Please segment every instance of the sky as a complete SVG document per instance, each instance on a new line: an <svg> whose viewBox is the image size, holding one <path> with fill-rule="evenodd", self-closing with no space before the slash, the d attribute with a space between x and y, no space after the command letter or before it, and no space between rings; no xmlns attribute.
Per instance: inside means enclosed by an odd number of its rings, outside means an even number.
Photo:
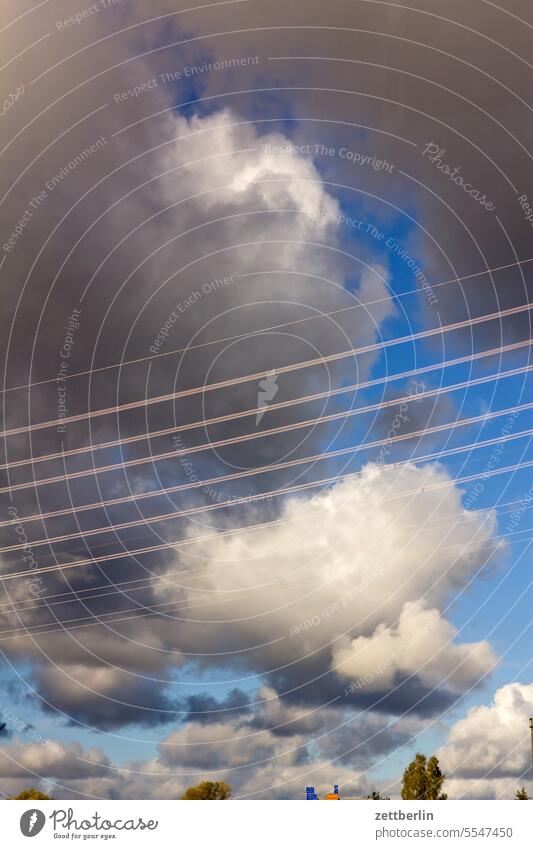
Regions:
<svg viewBox="0 0 533 849"><path fill-rule="evenodd" d="M0 463L0 723L0 792L5 799L32 785L58 798L179 798L187 787L207 778L229 782L237 799L301 799L308 784L324 795L335 782L346 799L378 791L398 798L403 770L418 751L439 756L450 798L510 799L522 785L533 792L528 716L533 715L530 546L532 529L530 311L533 252L533 174L531 160L532 13L526 0L429 2L232 0L210 4L97 0L93 5L5 0L0 11L4 97L1 116L2 456Z"/></svg>

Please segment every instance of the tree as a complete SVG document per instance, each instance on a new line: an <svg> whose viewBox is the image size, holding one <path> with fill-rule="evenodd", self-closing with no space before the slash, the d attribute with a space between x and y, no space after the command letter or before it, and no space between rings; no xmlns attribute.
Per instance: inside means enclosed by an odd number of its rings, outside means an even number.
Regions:
<svg viewBox="0 0 533 849"><path fill-rule="evenodd" d="M517 800L529 800L530 798L527 792L524 787L522 789L517 790L515 798Z"/></svg>
<svg viewBox="0 0 533 849"><path fill-rule="evenodd" d="M427 764L427 768L428 786L426 799L447 800L447 795L441 792L445 777L440 768L439 762L436 756L429 757Z"/></svg>
<svg viewBox="0 0 533 849"><path fill-rule="evenodd" d="M49 800L52 798L35 789L31 787L26 790L22 791L19 795L11 798L11 799L16 800Z"/></svg>
<svg viewBox="0 0 533 849"><path fill-rule="evenodd" d="M231 787L226 782L222 781L212 782L214 781L201 781L198 785L189 787L181 798L184 800L228 800L231 796Z"/></svg>
<svg viewBox="0 0 533 849"><path fill-rule="evenodd" d="M401 795L404 800L446 800L448 795L441 793L445 777L441 771L437 757L433 756L428 759L422 754L417 754L415 758L409 765L403 774Z"/></svg>
<svg viewBox="0 0 533 849"><path fill-rule="evenodd" d="M381 794L380 791L372 791L370 794L363 798L370 800L375 800L377 801L382 800L390 800L390 797Z"/></svg>

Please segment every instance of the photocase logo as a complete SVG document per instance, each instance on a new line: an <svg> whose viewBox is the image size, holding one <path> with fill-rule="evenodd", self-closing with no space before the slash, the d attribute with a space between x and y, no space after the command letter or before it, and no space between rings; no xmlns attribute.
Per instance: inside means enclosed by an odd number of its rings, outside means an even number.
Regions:
<svg viewBox="0 0 533 849"><path fill-rule="evenodd" d="M259 388L257 404L259 411L256 417L256 426L258 426L266 412L270 402L272 402L278 391L278 387L276 381L276 374L275 370L267 371L267 374L265 378L259 382Z"/></svg>
<svg viewBox="0 0 533 849"><path fill-rule="evenodd" d="M27 811L21 816L20 823L20 827L22 834L26 837L33 837L40 833L44 826L46 821L45 813L37 809L32 809Z"/></svg>

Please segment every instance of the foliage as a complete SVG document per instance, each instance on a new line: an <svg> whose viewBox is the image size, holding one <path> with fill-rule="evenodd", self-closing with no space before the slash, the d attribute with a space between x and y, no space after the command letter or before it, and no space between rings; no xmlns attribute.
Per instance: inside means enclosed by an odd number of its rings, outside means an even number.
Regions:
<svg viewBox="0 0 533 849"><path fill-rule="evenodd" d="M441 792L445 777L441 771L437 757L433 756L428 759L422 754L417 754L415 758L409 765L403 774L401 795L403 800L447 800L447 795Z"/></svg>
<svg viewBox="0 0 533 849"><path fill-rule="evenodd" d="M189 787L182 797L183 800L228 800L231 796L231 787L225 781L201 781L198 785Z"/></svg>
<svg viewBox="0 0 533 849"><path fill-rule="evenodd" d="M23 791L18 795L14 797L11 797L11 799L16 800L49 800L52 798L35 789L31 787Z"/></svg>
<svg viewBox="0 0 533 849"><path fill-rule="evenodd" d="M527 792L524 787L522 789L517 790L515 798L517 800L529 800L530 798Z"/></svg>
<svg viewBox="0 0 533 849"><path fill-rule="evenodd" d="M372 791L370 794L363 798L370 800L375 800L377 801L382 800L390 800L390 797L383 795L378 791Z"/></svg>

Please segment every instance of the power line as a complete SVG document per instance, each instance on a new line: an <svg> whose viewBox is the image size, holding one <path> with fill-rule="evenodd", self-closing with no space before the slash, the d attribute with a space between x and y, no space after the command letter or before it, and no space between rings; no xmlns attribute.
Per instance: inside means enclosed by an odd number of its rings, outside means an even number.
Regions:
<svg viewBox="0 0 533 849"><path fill-rule="evenodd" d="M360 447L349 446L335 451L313 455L238 472L166 487L161 487L156 490L130 494L125 496L89 503L7 520L0 522L0 528L14 525L64 516L70 514L115 506L168 495L198 488L208 488L241 479L271 472L275 472L305 464L333 458L356 452ZM442 450L415 458L418 463L453 455L472 449L477 449L524 437L530 435L531 431L527 430L482 441L477 441L468 445ZM397 466L412 460L394 464Z"/></svg>
<svg viewBox="0 0 533 849"><path fill-rule="evenodd" d="M133 365L195 350L213 345L222 344L251 336L259 335L317 319L326 318L355 309L365 309L369 306L390 301L390 297L373 300L328 312L314 315L262 328L256 331L251 331L223 338L155 354L66 375L61 380L69 380L113 369L120 369ZM533 257L500 266L483 270L469 275L457 276L448 280L437 283L431 284L432 289L468 280L503 270L533 262ZM6 388L0 390L0 394L29 389L51 383L57 383L57 377ZM401 298L407 295L417 294L421 291L417 288L404 292L394 293L395 297Z"/></svg>
<svg viewBox="0 0 533 849"><path fill-rule="evenodd" d="M5 486L0 488L0 493L11 493L22 490L82 478L169 459L173 459L207 450L212 450L290 432L308 427L325 424L380 408L379 404L362 408L358 408L300 421L286 425L214 441L210 441L199 445L160 453L85 470ZM504 414L509 411L530 409L533 403L485 414L465 420L460 420L448 424L447 427L461 426L464 422L471 423ZM382 444L384 442L374 442L361 446L360 450ZM396 441L411 437L407 435L397 436ZM425 433L433 433L435 428L428 428ZM413 396L406 396L403 400L411 400ZM442 390L430 390L434 393Z"/></svg>
<svg viewBox="0 0 533 849"><path fill-rule="evenodd" d="M94 410L60 419L55 419L0 431L0 437L4 438L91 419L125 411L142 408L169 401L222 389L265 378L272 368L242 376L141 400L119 404L106 408ZM379 342L312 359L274 368L277 375L288 373L348 358L358 354L366 353L409 342L413 342L433 336L517 314L531 311L533 304L527 304L450 324L429 329L405 336Z"/></svg>
<svg viewBox="0 0 533 849"><path fill-rule="evenodd" d="M57 606L66 604L81 603L95 599L105 598L112 595L123 594L140 591L151 587L155 581L169 584L173 587L177 586L168 578L176 576L182 577L190 573L194 573L195 570L180 570L159 575L151 572L147 577L103 584L95 587L79 588L64 592L40 597L36 600L28 597L32 604L24 604L24 598L16 604L12 601L0 603L0 613L4 608L9 612L17 612ZM502 507L512 507L516 505L523 505L523 499L504 502L483 509L496 511L500 517L512 513L513 510L501 510ZM439 528L441 522L444 527L448 520L453 519L459 521L464 518L464 510L460 513L448 514L425 522L424 526L437 524ZM420 523L415 522L403 525L402 529L413 527L419 527ZM289 524L291 520L281 520L276 524ZM533 505L523 508L526 510L533 509ZM292 580L306 580L302 576ZM121 588L136 585L127 590ZM84 593L93 595L81 595ZM52 599L63 599L58 601ZM97 592L103 590L107 592Z"/></svg>
<svg viewBox="0 0 533 849"><path fill-rule="evenodd" d="M101 563L168 549L191 545L205 540L205 538L188 538L137 549L132 551L126 551L83 559L69 563L51 565L34 569L0 575L1 580L7 580L65 570L95 563ZM489 470L429 485L412 490L408 490L383 500L394 500L412 494L431 491L445 487L454 486L458 483L464 483L480 479L484 480L498 475L526 469L533 466L533 460L504 467ZM361 477L361 472L331 477L290 488L290 492L303 491L315 487ZM273 523L259 523L258 525L241 528L232 531L215 533L211 538L217 538L228 533L238 533L266 526ZM266 495L262 494L248 499L248 503L265 499ZM284 494L287 490L280 490L276 494ZM220 505L213 505L215 510Z"/></svg>
<svg viewBox="0 0 533 849"><path fill-rule="evenodd" d="M32 548L99 535L106 533L115 533L120 530L174 520L178 520L190 515L249 503L251 499L255 497L262 500L277 496L278 490L265 493L259 493L255 496L245 496L225 501L216 505L210 504L170 513L137 519L82 531L44 538L30 542ZM265 473L307 463L329 460L361 450L361 446L351 446L338 450L295 460L273 466L269 466L247 472L243 477L253 474ZM502 443L532 435L533 430L529 429L515 434L502 435L485 441L438 452L432 456L441 457L463 452L468 450ZM233 475L220 476L211 480L184 484L181 491L204 487L241 478L241 473ZM0 548L0 554L21 550L26 547L26 542ZM389 439L366 444L362 448L388 444ZM410 439L425 434L425 430L408 435ZM278 491L284 494L291 492L293 488L284 488ZM419 460L428 458L415 458Z"/></svg>
<svg viewBox="0 0 533 849"><path fill-rule="evenodd" d="M123 610L105 612L58 622L45 623L29 627L23 626L16 628L0 631L0 640L4 641L21 637L47 636L47 634L65 632L82 627L111 624L159 615L168 615L171 611L188 610L224 602L226 599L200 603L162 602L150 605L149 609L141 606ZM494 545L504 539L526 533L526 530L492 536L489 541L467 542L437 548L440 553L451 551L462 551L467 548L471 550L493 550L498 546ZM128 613L138 611L132 616L124 616L123 613ZM525 537L519 541L527 541L533 537ZM425 553L423 550L421 554L432 552L434 549L427 549ZM51 627L59 623L60 627ZM37 632L36 628L45 629ZM162 608L171 608L163 611Z"/></svg>
<svg viewBox="0 0 533 849"><path fill-rule="evenodd" d="M265 409L257 407L198 421L146 432L101 443L95 443L77 448L7 462L0 465L0 470L10 470L27 465L32 465L83 454L156 438L201 427L205 427L255 415ZM370 380L280 402L269 404L268 411L272 412L305 403L349 393L441 369L455 366L459 364L514 351L531 345L531 339L449 360ZM442 387L434 392L447 392L464 385L473 386L496 379L515 375L531 370L531 365L514 370L500 371L493 375L477 379L470 379L460 386L454 387ZM402 399L382 402L382 406L392 406L402 403ZM360 408L363 413L369 408ZM417 397L423 397L420 392Z"/></svg>
<svg viewBox="0 0 533 849"><path fill-rule="evenodd" d="M21 521L28 522L96 509L169 494L201 487L207 487L256 475L280 470L307 463L333 458L338 456L388 444L391 440L387 439L319 454L271 465L256 468L227 475L172 486L142 493L130 493L130 495L84 505L83 504L22 518L11 519L0 523L0 527L15 525ZM474 423L481 420L489 420L506 414L531 408L533 404L528 404L488 413L462 420L457 420L441 425L402 435L398 434L393 438L395 442L418 437ZM484 443L478 442L471 444L472 448L529 435L530 431L526 430L514 435L490 440ZM446 451L440 451L437 456L445 456L449 453L460 453L464 448L459 447ZM73 476L77 477L79 473L74 473L58 479L66 480ZM31 486L32 483L11 488L11 490ZM432 454L418 460L428 459ZM161 459L159 454L152 459Z"/></svg>

